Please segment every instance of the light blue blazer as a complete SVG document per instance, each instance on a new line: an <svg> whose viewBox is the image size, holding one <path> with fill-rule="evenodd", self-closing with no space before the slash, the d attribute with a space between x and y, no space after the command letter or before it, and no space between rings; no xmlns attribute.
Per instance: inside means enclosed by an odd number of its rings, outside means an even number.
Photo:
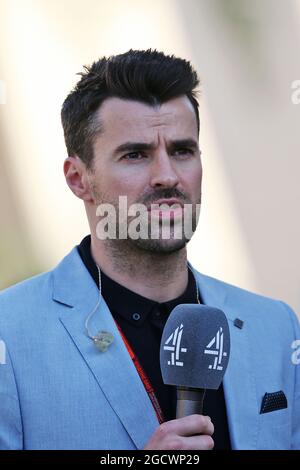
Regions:
<svg viewBox="0 0 300 470"><path fill-rule="evenodd" d="M99 352L85 333L85 319L97 302L98 290L75 247L54 270L25 281L0 293L0 337L1 341L0 374L0 449L142 449L158 425L157 419L151 403L125 347L104 298L90 324L91 331L106 330L113 334L115 341L104 354ZM229 365L224 380L224 389L232 449L300 449L300 408L299 367L292 363L292 342L300 337L298 320L288 306L278 301L271 300L221 282L194 271L204 303L222 309L228 318L231 335L231 353ZM288 408L260 415L261 402L265 393L283 390L288 400ZM236 317L245 322L242 329L233 325Z"/></svg>

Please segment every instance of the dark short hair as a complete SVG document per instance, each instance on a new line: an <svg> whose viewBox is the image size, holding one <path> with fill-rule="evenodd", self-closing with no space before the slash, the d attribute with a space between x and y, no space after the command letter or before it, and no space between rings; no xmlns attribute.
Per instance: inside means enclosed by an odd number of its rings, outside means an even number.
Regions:
<svg viewBox="0 0 300 470"><path fill-rule="evenodd" d="M179 96L186 95L194 107L199 131L199 115L196 88L200 83L196 72L188 61L153 50L131 50L119 55L101 58L90 66L84 66L85 72L79 73L82 77L65 100L62 107L61 116L68 156L77 155L86 165L91 170L93 161L93 145L95 137L101 129L101 124L96 123L95 115L103 101L111 96L143 102L155 106Z"/></svg>

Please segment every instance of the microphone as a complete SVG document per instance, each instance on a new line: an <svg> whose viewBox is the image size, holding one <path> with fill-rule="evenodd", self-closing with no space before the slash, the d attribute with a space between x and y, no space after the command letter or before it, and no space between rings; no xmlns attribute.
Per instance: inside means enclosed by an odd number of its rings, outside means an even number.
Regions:
<svg viewBox="0 0 300 470"><path fill-rule="evenodd" d="M230 338L228 322L225 315L221 310L208 306L196 304L180 304L174 308L169 317L164 328L160 348L160 366L164 383L168 385L175 385L177 389L177 400L176 419L193 414L203 414L203 402L206 389L218 389L223 379L228 364L230 351Z"/></svg>

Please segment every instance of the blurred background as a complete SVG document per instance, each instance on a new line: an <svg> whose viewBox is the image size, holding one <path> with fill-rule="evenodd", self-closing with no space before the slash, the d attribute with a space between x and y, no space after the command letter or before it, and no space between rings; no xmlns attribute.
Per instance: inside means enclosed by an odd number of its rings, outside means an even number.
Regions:
<svg viewBox="0 0 300 470"><path fill-rule="evenodd" d="M201 76L200 114L201 118L200 145L202 149L204 173L202 210L198 229L189 247L189 260L202 272L250 290L286 301L300 314L300 183L300 106L292 102L292 83L300 78L300 0L110 0L0 0L0 289L54 266L89 232L83 205L70 191L65 184L62 167L66 153L60 121L60 110L63 100L79 78L76 73L82 71L82 66L102 56L125 52L130 48L156 48L191 60Z"/></svg>

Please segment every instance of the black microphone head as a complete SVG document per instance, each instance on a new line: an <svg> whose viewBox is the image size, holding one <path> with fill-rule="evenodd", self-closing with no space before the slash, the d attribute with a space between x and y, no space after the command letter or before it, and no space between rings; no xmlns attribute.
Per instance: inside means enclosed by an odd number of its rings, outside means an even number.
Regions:
<svg viewBox="0 0 300 470"><path fill-rule="evenodd" d="M193 304L180 304L174 308L167 321L162 336L160 351L160 363L163 380L165 384L193 388L218 389L223 379L228 364L230 349L230 339L228 322L224 313L219 309L203 305Z"/></svg>

